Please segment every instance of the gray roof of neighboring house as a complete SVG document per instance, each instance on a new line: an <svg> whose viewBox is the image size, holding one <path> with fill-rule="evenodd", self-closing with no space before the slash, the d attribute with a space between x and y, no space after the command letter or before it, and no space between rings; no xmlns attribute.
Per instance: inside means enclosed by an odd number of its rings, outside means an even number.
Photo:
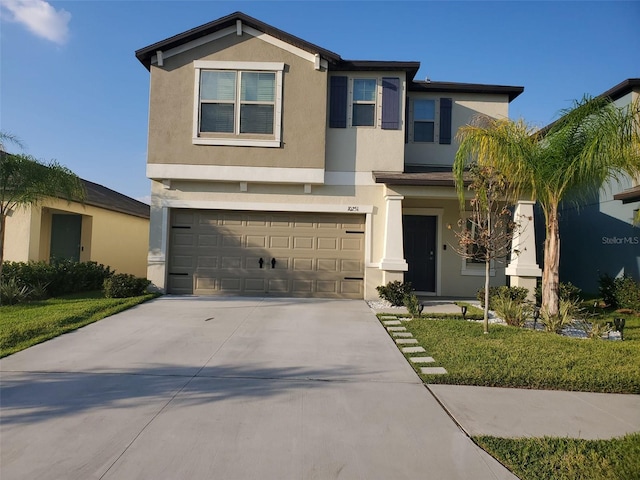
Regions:
<svg viewBox="0 0 640 480"><path fill-rule="evenodd" d="M81 180L86 190L85 204L121 213L148 219L150 218L150 206L144 203L122 194L101 185L82 179Z"/></svg>
<svg viewBox="0 0 640 480"><path fill-rule="evenodd" d="M417 82L413 80L420 66L420 62L410 61L382 61L360 60L345 60L338 54L313 44L258 20L241 12L236 12L219 19L200 26L140 49L135 52L137 58L149 71L152 58L159 51L166 51L220 30L235 25L237 20L255 29L270 35L313 54L318 54L328 61L330 71L406 71L410 90L415 92L426 91L442 93L465 93L507 94L510 102L523 92L524 87L445 82Z"/></svg>

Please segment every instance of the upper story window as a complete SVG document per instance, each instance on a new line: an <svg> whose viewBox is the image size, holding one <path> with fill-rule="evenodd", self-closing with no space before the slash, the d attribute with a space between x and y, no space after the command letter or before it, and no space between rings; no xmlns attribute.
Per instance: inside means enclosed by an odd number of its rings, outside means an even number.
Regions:
<svg viewBox="0 0 640 480"><path fill-rule="evenodd" d="M329 80L329 128L341 128L365 126L374 127L378 126L384 130L398 130L402 128L401 117L402 107L401 100L403 85L399 77L387 77L351 78L340 75L332 75Z"/></svg>
<svg viewBox="0 0 640 480"><path fill-rule="evenodd" d="M353 79L352 109L352 126L375 126L377 86L377 79Z"/></svg>
<svg viewBox="0 0 640 480"><path fill-rule="evenodd" d="M413 114L413 142L435 142L435 112L436 108L435 104L435 100L423 99L417 99L414 101Z"/></svg>
<svg viewBox="0 0 640 480"><path fill-rule="evenodd" d="M415 143L428 143L451 144L452 136L452 109L453 103L451 98L417 98L413 97L410 103L410 112L409 116L411 123L408 134L409 141Z"/></svg>
<svg viewBox="0 0 640 480"><path fill-rule="evenodd" d="M193 144L279 147L281 138L282 84L283 63L196 61L194 65L196 72Z"/></svg>

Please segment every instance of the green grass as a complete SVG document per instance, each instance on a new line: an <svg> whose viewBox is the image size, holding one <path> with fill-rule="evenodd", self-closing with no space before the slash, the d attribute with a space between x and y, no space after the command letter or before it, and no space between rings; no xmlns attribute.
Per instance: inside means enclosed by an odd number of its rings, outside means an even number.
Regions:
<svg viewBox="0 0 640 480"><path fill-rule="evenodd" d="M137 297L117 299L113 298L105 298L101 292L91 292L9 306L0 306L0 358L14 353L99 320L132 307L156 296L152 294Z"/></svg>
<svg viewBox="0 0 640 480"><path fill-rule="evenodd" d="M552 479L557 480L598 480L613 479L628 480L640 478L640 432L611 440L586 440L562 438L533 438L507 439L491 437L474 437L474 441L489 453L500 461L522 480Z"/></svg>
<svg viewBox="0 0 640 480"><path fill-rule="evenodd" d="M456 320L416 319L403 323L436 362L435 366L442 366L449 372L445 375L429 376L420 375L419 366L413 365L424 381L431 383L580 391L640 394L640 318L628 315L624 341L591 340L571 338L549 333L501 325L491 325L489 334L484 336L481 323Z"/></svg>

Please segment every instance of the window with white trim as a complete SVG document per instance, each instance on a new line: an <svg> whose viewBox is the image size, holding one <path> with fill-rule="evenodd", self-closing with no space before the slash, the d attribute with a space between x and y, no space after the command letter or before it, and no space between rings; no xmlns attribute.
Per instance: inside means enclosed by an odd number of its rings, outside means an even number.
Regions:
<svg viewBox="0 0 640 480"><path fill-rule="evenodd" d="M357 78L353 79L352 98L352 126L376 126L376 108L377 86L377 79L373 78Z"/></svg>
<svg viewBox="0 0 640 480"><path fill-rule="evenodd" d="M193 144L238 145L276 147L280 146L281 134L282 92L282 76L285 64L272 62L238 62L196 61L194 63L196 78L195 87L194 126Z"/></svg>
<svg viewBox="0 0 640 480"><path fill-rule="evenodd" d="M413 142L420 142L431 143L435 142L435 129L436 107L436 101L432 99L414 99L413 104Z"/></svg>
<svg viewBox="0 0 640 480"><path fill-rule="evenodd" d="M469 244L467 247L467 256L463 256L462 261L462 267L461 274L469 276L478 276L485 275L485 262L483 254L484 247L474 244ZM478 225L472 220L470 212L465 212L466 222L465 220L466 229L471 231L471 238L477 238L477 233ZM490 276L495 276L495 264L494 260L490 260Z"/></svg>

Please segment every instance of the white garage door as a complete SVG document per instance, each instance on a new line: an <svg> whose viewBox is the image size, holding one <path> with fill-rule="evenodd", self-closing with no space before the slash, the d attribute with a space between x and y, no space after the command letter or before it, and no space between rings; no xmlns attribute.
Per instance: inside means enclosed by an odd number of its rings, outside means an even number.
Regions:
<svg viewBox="0 0 640 480"><path fill-rule="evenodd" d="M364 256L364 217L359 215L265 212L251 212L173 209L171 215L169 255L168 293L180 294L212 295L216 294L239 295L274 295L308 297L363 298Z"/></svg>

